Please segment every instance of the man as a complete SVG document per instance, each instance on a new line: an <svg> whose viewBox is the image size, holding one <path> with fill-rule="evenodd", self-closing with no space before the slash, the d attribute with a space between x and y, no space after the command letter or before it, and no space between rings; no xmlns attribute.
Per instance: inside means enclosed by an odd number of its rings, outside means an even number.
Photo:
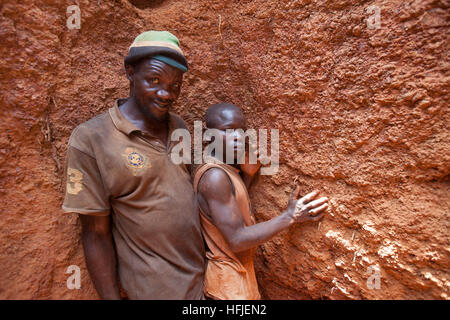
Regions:
<svg viewBox="0 0 450 320"><path fill-rule="evenodd" d="M286 211L271 220L256 224L251 213L251 206L247 190L262 163L250 164L248 152L243 164L238 164L238 154L240 137L237 129L245 129L245 119L241 109L229 103L222 103L211 106L206 112L206 128L211 129L219 129L223 143L222 154L215 154L212 163L203 164L196 169L194 177L194 189L196 190L201 214L202 230L208 247L207 254L208 262L205 277L205 295L212 299L259 299L260 297L255 276L253 262L253 255L255 248L281 231L296 223L320 220L328 205L326 196L315 200L318 194L316 190L297 200L300 191L298 187L291 196ZM223 159L227 159L227 150L233 150L234 163L230 165L223 163ZM226 139L226 129L235 129L234 139Z"/></svg>
<svg viewBox="0 0 450 320"><path fill-rule="evenodd" d="M82 227L82 239L88 270L95 287L102 299L120 299L118 281L130 299L203 299L204 245L201 233L198 211L189 173L185 165L175 165L168 156L174 143L170 141L171 133L178 128L186 128L182 119L169 111L172 104L179 97L183 73L189 68L180 48L178 39L169 32L147 31L136 37L125 60L126 73L130 83L130 96L127 100L120 99L106 112L78 126L73 132L69 140L67 160L67 188L63 207L64 211L79 213Z"/></svg>

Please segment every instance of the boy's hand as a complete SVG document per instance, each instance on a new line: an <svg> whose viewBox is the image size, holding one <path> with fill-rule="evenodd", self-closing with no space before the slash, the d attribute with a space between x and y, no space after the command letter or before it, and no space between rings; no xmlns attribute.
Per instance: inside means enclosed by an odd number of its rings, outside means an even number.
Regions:
<svg viewBox="0 0 450 320"><path fill-rule="evenodd" d="M244 164L240 164L240 169L243 173L248 175L252 177L258 172L262 164L259 160L259 153L255 145L252 145L253 148L251 148L246 149L245 154L245 160ZM254 155L256 155L257 163L255 164L250 164L250 156L249 151L250 153L252 149L254 150Z"/></svg>
<svg viewBox="0 0 450 320"><path fill-rule="evenodd" d="M291 194L285 214L289 216L291 220L291 223L300 223L308 221L316 221L320 220L323 216L324 212L328 207L328 197L322 197L316 200L314 200L317 196L319 192L316 190L308 194L300 199L297 199L299 195L300 188L301 187L297 186L296 190Z"/></svg>

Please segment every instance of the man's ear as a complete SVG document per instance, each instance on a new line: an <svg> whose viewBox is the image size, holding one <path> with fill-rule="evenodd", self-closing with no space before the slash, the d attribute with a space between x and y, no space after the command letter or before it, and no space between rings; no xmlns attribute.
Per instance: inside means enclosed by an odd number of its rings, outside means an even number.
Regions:
<svg viewBox="0 0 450 320"><path fill-rule="evenodd" d="M132 82L134 77L135 71L133 66L129 64L126 64L125 67L126 75L128 79L128 80Z"/></svg>

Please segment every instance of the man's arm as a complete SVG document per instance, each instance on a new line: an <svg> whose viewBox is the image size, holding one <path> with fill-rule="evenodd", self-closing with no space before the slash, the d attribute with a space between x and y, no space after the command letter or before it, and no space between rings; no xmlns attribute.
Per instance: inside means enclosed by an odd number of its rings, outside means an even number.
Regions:
<svg viewBox="0 0 450 320"><path fill-rule="evenodd" d="M113 243L111 228L110 216L95 216L79 214L80 219L82 226L82 239L87 267L91 278L98 293L102 299L120 300L120 293L118 285L116 252Z"/></svg>
<svg viewBox="0 0 450 320"><path fill-rule="evenodd" d="M311 193L299 200L301 205L301 209L296 210L297 199L299 191L299 188L292 194L288 204L288 209L278 216L270 220L250 226L245 226L241 213L236 200L232 192L231 182L225 172L221 169L213 168L207 171L202 177L199 182L198 189L198 195L203 201L199 201L202 210L210 216L214 224L220 231L234 252L240 252L258 246L271 238L294 223L308 221L318 221L324 214L318 214L327 208L327 198L324 197L317 200L311 201L318 195L317 191Z"/></svg>

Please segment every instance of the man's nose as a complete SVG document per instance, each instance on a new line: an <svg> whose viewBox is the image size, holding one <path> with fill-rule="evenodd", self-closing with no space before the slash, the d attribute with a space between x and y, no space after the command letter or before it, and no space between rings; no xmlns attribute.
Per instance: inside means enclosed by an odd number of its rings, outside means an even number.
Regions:
<svg viewBox="0 0 450 320"><path fill-rule="evenodd" d="M171 98L171 96L169 92L167 91L169 90L167 90L163 88L163 89L158 90L157 93L158 98L165 100L167 100Z"/></svg>

